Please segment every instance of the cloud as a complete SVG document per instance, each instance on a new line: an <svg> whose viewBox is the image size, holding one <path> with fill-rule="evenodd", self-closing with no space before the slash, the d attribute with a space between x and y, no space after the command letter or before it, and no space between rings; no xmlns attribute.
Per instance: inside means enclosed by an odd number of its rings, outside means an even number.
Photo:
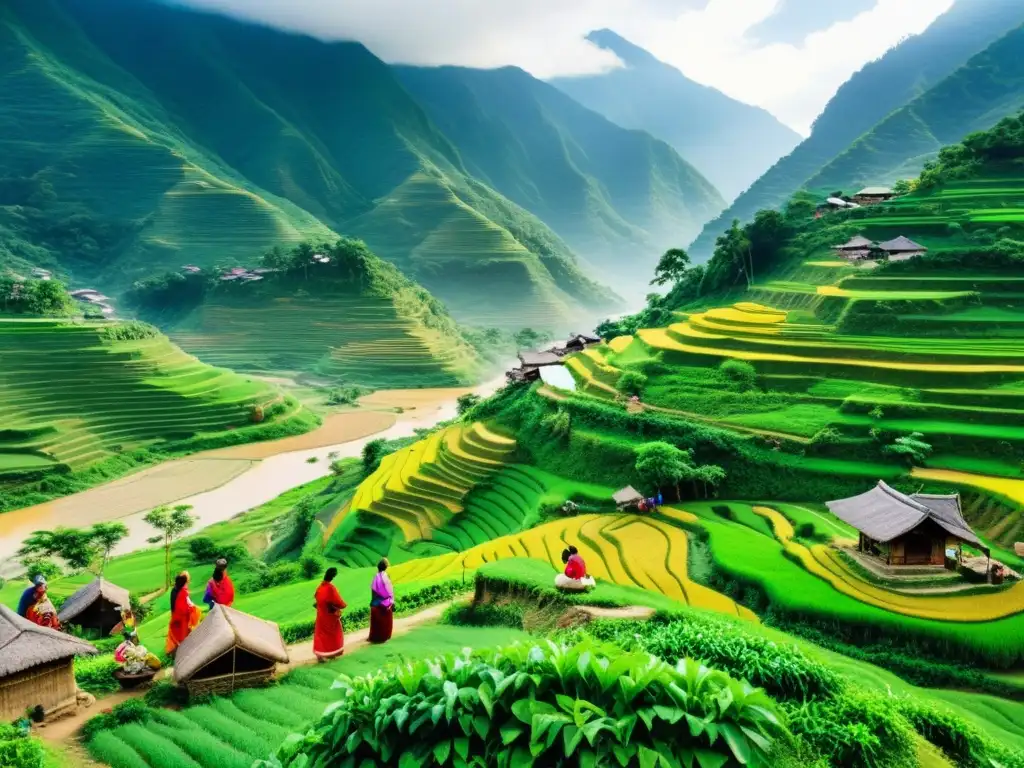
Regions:
<svg viewBox="0 0 1024 768"><path fill-rule="evenodd" d="M843 0L839 2L822 2L822 0L781 0L773 14L747 31L748 37L753 41L763 45L775 43L799 44L805 40L809 34L830 28L836 23L850 20L862 13L871 10L879 0Z"/></svg>
<svg viewBox="0 0 1024 768"><path fill-rule="evenodd" d="M328 40L358 40L388 62L428 65L454 64L479 67L518 65L540 78L606 71L620 64L614 55L584 41L586 34L599 27L612 29L698 81L717 88L743 101L764 107L795 128L805 132L828 99L852 73L909 34L918 33L952 5L953 0L842 0L849 10L808 12L807 8L840 4L834 0L173 0L193 7L222 12ZM851 18L850 9L861 9Z"/></svg>

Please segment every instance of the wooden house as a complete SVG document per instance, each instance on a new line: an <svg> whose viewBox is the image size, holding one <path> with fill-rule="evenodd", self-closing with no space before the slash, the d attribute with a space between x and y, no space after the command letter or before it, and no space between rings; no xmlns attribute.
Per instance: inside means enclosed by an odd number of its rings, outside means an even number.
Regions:
<svg viewBox="0 0 1024 768"><path fill-rule="evenodd" d="M75 624L85 629L96 630L103 636L108 635L112 629L121 622L120 607L130 607L130 596L127 590L99 577L77 591L65 600L57 616L62 624Z"/></svg>
<svg viewBox="0 0 1024 768"><path fill-rule="evenodd" d="M855 260L865 259L869 257L872 250L877 247L875 243L869 239L861 235L857 235L842 245L834 246L833 250L837 251L840 256L846 259Z"/></svg>
<svg viewBox="0 0 1024 768"><path fill-rule="evenodd" d="M74 656L96 654L97 650L87 642L48 628L39 626L22 617L5 605L0 604L0 722L6 722L22 717L28 709L41 706L47 717L77 708L77 688L73 667Z"/></svg>
<svg viewBox="0 0 1024 768"><path fill-rule="evenodd" d="M919 256L925 255L928 249L924 246L915 242L904 236L901 236L894 239L878 244L878 249L886 253L889 261L902 261Z"/></svg>
<svg viewBox="0 0 1024 768"><path fill-rule="evenodd" d="M587 348L601 343L601 338L590 336L583 334L575 334L565 341L561 342L553 347L550 351L561 356L581 352Z"/></svg>
<svg viewBox="0 0 1024 768"><path fill-rule="evenodd" d="M855 194L851 199L856 203L860 205L872 205L882 203L892 199L897 196L891 188L877 186L879 187L866 187Z"/></svg>
<svg viewBox="0 0 1024 768"><path fill-rule="evenodd" d="M537 368L547 366L562 365L563 361L559 355L551 351L546 351L542 352L520 352L518 356L523 366Z"/></svg>
<svg viewBox="0 0 1024 768"><path fill-rule="evenodd" d="M904 494L880 480L876 487L860 495L841 500L827 502L828 508L838 517L860 531L858 550L878 556L891 566L944 565L946 550L967 543L989 554L988 550L969 527L962 514L959 495Z"/></svg>
<svg viewBox="0 0 1024 768"><path fill-rule="evenodd" d="M631 486L627 486L613 494L613 499L617 507L620 511L636 505L645 498L635 489Z"/></svg>
<svg viewBox="0 0 1024 768"><path fill-rule="evenodd" d="M181 644L175 654L174 679L177 684L186 686L190 694L227 693L237 689L265 683L275 677L277 664L289 662L288 653L277 624L250 615L229 607L216 605L198 626Z"/></svg>

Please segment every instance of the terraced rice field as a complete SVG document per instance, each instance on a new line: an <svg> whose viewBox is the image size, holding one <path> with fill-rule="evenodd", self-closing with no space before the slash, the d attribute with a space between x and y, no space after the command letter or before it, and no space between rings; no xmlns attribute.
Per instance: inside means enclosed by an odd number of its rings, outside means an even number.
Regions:
<svg viewBox="0 0 1024 768"><path fill-rule="evenodd" d="M248 426L253 405L269 405L281 396L264 383L251 381L231 372L204 365L161 337L132 341L109 341L103 336L107 324L45 321L0 320L0 419L5 431L0 441L0 453L7 456L20 454L51 459L77 469L122 449Z"/></svg>
<svg viewBox="0 0 1024 768"><path fill-rule="evenodd" d="M380 388L406 385L410 380L428 386L450 386L468 381L476 366L475 354L464 344L430 330L413 318L404 318L392 299L344 294L277 298L255 307L251 302L233 302L228 299L213 300L201 306L171 334L173 340L205 362L234 369L273 372L306 372Z"/></svg>
<svg viewBox="0 0 1024 768"><path fill-rule="evenodd" d="M515 451L515 442L492 432L481 423L470 426L458 425L434 432L431 436L384 458L377 470L360 485L350 503L347 514L365 513L383 518L398 527L406 542L431 539L435 530L442 527L454 516L464 512L463 499L472 488L500 470Z"/></svg>
<svg viewBox="0 0 1024 768"><path fill-rule="evenodd" d="M577 546L587 565L588 573L598 579L620 585L650 590L686 604L756 620L756 615L729 598L689 579L687 568L687 535L684 530L664 521L648 517L617 515L581 515L545 524L524 532L498 538L459 554L444 555L405 563L395 569L402 577L430 580L452 577L471 571L486 563L509 558L532 558L547 562L557 569L562 569L561 552L570 544ZM676 511L676 518L685 522L697 522L697 517Z"/></svg>

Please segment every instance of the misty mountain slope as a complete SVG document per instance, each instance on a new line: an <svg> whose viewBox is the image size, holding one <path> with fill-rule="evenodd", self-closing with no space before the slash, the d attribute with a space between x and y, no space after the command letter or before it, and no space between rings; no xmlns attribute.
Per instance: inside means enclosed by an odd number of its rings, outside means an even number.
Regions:
<svg viewBox="0 0 1024 768"><path fill-rule="evenodd" d="M613 52L625 66L600 75L557 78L550 82L580 103L624 127L644 130L674 147L685 160L692 164L719 189L727 200L732 200L775 162L799 143L800 136L763 109L739 102L712 88L694 82L673 67L660 61L646 51L609 30L599 30L586 38L596 45Z"/></svg>
<svg viewBox="0 0 1024 768"><path fill-rule="evenodd" d="M583 306L598 312L612 304L612 294L583 275L570 248L536 218L469 176L456 151L384 64L358 43L329 44L226 18L139 0L11 0L5 5L3 69L14 136L9 131L2 174L27 187L39 184L98 228L114 230L87 270L80 270L54 247L61 265L74 273L107 278L119 285L155 270L191 263L209 265L253 260L264 249L332 231L364 237L373 249L429 288L440 288L456 317L471 323L490 319L467 309L480 292L495 294L489 306L509 324L560 327ZM456 254L473 261L475 283L455 292L443 273ZM56 113L77 116L61 125L61 135L34 128L54 115L55 95L40 90L40 78L66 97ZM424 178L434 187L429 204L407 199L400 218L388 218L412 186L421 193ZM451 229L469 208L482 229L501 235L482 242L474 228ZM414 259L411 252L444 233L444 250L428 249ZM22 254L41 241L39 234L27 233ZM44 213L42 227L51 227L53 216Z"/></svg>
<svg viewBox="0 0 1024 768"><path fill-rule="evenodd" d="M708 224L698 239L691 246L692 255L702 259L710 256L716 239L734 219L748 220L760 209L779 206L841 152L890 113L921 95L1004 35L1024 22L1024 4L1016 0L957 0L956 4L921 34L907 39L855 74L838 90L814 124L811 136L769 170L714 221Z"/></svg>
<svg viewBox="0 0 1024 768"><path fill-rule="evenodd" d="M702 225L726 206L715 188L666 144L641 131L628 131L576 103L562 92L515 67L492 69L395 67L398 77L457 149L469 172L546 222L591 264L616 281L637 282L640 276L649 272L661 251L698 233Z"/></svg>
<svg viewBox="0 0 1024 768"><path fill-rule="evenodd" d="M1019 111L1024 105L1024 25L996 42L927 92L891 114L853 144L806 183L810 189L852 189L870 184L891 183L898 179L916 177L927 160L934 158L942 147L954 143L969 133L989 129L1005 116Z"/></svg>

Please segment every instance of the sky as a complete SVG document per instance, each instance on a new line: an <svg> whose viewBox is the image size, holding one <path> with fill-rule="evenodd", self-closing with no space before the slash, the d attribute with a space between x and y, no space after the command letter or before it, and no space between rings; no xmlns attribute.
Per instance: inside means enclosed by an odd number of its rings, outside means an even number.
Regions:
<svg viewBox="0 0 1024 768"><path fill-rule="evenodd" d="M187 5L224 12L328 40L359 40L387 62L425 65L453 64L478 67L517 65L541 78L605 71L621 65L613 55L586 42L584 36L593 29L610 28L701 83L712 86L737 99L765 108L803 135L837 89L853 73L909 35L919 33L952 5L954 0L176 0Z"/></svg>

